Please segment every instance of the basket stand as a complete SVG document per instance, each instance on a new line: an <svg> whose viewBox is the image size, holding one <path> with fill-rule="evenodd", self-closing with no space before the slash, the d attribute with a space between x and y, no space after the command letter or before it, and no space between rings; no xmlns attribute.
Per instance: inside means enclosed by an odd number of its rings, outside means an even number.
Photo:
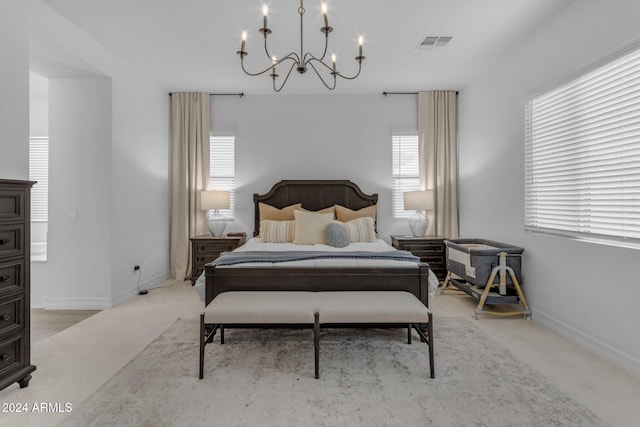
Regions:
<svg viewBox="0 0 640 427"><path fill-rule="evenodd" d="M486 314L498 316L515 316L522 315L526 319L531 319L531 313L519 283L512 268L506 265L506 257L509 255L505 252L499 252L499 264L493 268L483 290L464 281L460 281L452 277L452 273L448 272L442 288L441 293L450 288L450 285L466 293L479 301L478 305L475 310L475 315L472 317L477 320L480 314ZM485 304L520 304L521 310L503 311L493 311L484 309ZM508 295L507 288L507 273L509 276L516 294L514 295ZM490 291L498 286L498 293ZM499 279L498 283L493 283L497 275Z"/></svg>

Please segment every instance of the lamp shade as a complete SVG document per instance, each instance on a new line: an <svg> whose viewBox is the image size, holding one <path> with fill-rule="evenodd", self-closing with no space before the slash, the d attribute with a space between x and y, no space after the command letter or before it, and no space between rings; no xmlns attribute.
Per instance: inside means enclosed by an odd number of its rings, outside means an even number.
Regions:
<svg viewBox="0 0 640 427"><path fill-rule="evenodd" d="M429 190L424 191L412 191L403 193L404 207L405 210L431 210L434 208L433 197L433 191Z"/></svg>
<svg viewBox="0 0 640 427"><path fill-rule="evenodd" d="M212 191L201 191L201 209L204 210L226 209L230 208L230 191L219 191L216 190Z"/></svg>

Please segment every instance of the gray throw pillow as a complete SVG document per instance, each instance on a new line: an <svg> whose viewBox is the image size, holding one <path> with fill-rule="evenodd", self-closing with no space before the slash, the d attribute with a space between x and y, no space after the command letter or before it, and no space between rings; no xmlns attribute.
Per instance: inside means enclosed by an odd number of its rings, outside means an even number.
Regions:
<svg viewBox="0 0 640 427"><path fill-rule="evenodd" d="M348 233L346 229L343 225L336 222L332 222L327 225L324 230L324 235L325 243L331 246L340 248L345 247L349 244L349 237Z"/></svg>

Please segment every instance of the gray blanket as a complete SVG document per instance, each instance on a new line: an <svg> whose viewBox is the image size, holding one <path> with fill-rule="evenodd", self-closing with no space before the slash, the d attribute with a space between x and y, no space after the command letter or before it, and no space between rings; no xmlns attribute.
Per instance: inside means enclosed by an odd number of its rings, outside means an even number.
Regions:
<svg viewBox="0 0 640 427"><path fill-rule="evenodd" d="M355 251L336 252L316 251L277 251L279 252L266 251L224 252L214 261L210 265L220 266L259 262L270 263L275 263L304 260L330 258L380 259L404 261L410 261L419 264L421 260L408 251L400 250L395 250L391 251L377 252Z"/></svg>

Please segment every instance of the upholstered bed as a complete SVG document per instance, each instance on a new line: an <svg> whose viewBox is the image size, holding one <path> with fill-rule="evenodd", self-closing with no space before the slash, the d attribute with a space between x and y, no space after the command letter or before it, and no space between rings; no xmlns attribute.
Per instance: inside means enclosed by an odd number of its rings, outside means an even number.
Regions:
<svg viewBox="0 0 640 427"><path fill-rule="evenodd" d="M434 276L429 280L430 274L428 265L412 259L394 256L395 249L377 237L366 242L353 242L345 247L334 247L324 244L302 244L289 241L285 243L268 243L269 239L265 232L264 205L277 211L298 204L306 211L324 211L338 205L344 208L344 212L375 212L378 195L363 193L357 185L348 180L283 180L274 185L266 194L254 194L255 212L254 236L258 236L262 227L262 236L254 238L238 249L228 258L237 260L227 266L224 262L224 255L215 263L208 264L204 271L205 303L211 302L218 294L228 291L390 291L406 291L414 295L428 308L429 295L434 293L437 280ZM282 258L275 262L262 261L254 259L249 262L237 261L243 254L255 256L264 254ZM304 251L314 251L320 257L306 256L302 259L288 258ZM295 222L288 224L276 222L278 226L294 226ZM197 286L203 286L201 277ZM372 225L375 229L375 213Z"/></svg>

